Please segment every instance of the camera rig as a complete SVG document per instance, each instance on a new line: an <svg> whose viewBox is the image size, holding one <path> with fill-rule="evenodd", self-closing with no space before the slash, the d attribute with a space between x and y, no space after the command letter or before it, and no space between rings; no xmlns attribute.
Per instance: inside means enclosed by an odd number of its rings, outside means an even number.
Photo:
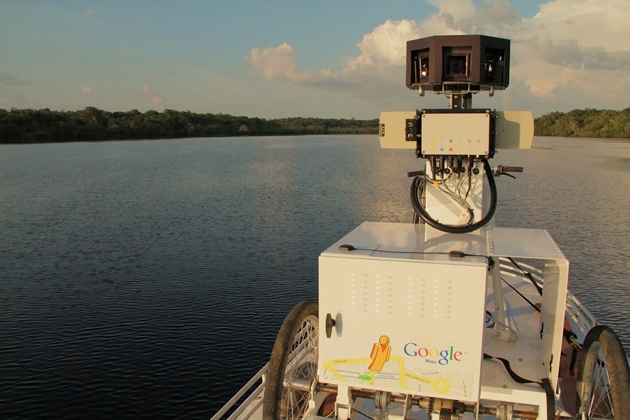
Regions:
<svg viewBox="0 0 630 420"><path fill-rule="evenodd" d="M489 91L492 97L495 90L502 90L507 88L509 83L509 72L510 40L480 35L454 35L452 36L437 36L407 41L407 56L406 85L411 89L418 89L423 96L425 90L432 90L437 93L469 92Z"/></svg>
<svg viewBox="0 0 630 420"><path fill-rule="evenodd" d="M493 97L495 90L506 90L509 80L510 40L479 35L428 37L407 42L406 86L418 91L422 97L427 90L447 96L450 102L448 109L425 109L412 111L382 112L380 118L379 135L382 148L406 148L415 149L417 157L427 160L425 171L410 173L415 176L411 190L411 199L415 214L415 221L422 220L435 228L448 233L464 233L476 230L485 225L492 219L496 206L496 190L493 177L511 171L522 171L522 168L501 167L499 171L490 169L488 161L500 149L521 149L530 147L533 140L533 117L530 111L501 111L472 108L472 95L486 90ZM484 188L483 176L489 181Z"/></svg>
<svg viewBox="0 0 630 420"><path fill-rule="evenodd" d="M373 419L483 419L487 415L498 420L525 419L592 418L591 414L622 418L628 381L613 384L611 405L608 378L626 359L620 345L613 363L607 363L605 342L612 343L612 330L599 345L598 339L608 327L594 326L594 320L567 291L569 262L546 230L498 227L491 224L498 199L493 177L510 172L520 172L523 168L499 166L491 168L488 162L500 149L530 148L533 138L533 120L531 112L472 109L471 97L475 93L508 87L509 40L477 36L447 36L408 41L407 86L450 96L451 108L381 113L380 135L382 148L415 148L417 157L425 159L425 170L412 172L411 199L417 223L365 222L326 249L319 257L319 302L299 302L287 316L276 339L264 385L263 419L346 420L362 417ZM575 348L584 342L586 355L577 379L560 372L573 370L574 359L563 358L563 337ZM579 390L573 413L561 395ZM255 391L246 401L257 399Z"/></svg>

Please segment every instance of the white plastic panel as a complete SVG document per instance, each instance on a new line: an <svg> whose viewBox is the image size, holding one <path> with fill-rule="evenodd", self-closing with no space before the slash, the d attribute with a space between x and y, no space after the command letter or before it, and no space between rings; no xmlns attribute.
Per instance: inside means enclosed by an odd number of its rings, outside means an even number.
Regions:
<svg viewBox="0 0 630 420"><path fill-rule="evenodd" d="M417 120L417 111L402 111L382 112L380 116L379 125L379 137L381 148L400 149L415 149L417 145L416 139L410 140L406 138L406 130L407 120Z"/></svg>
<svg viewBox="0 0 630 420"><path fill-rule="evenodd" d="M366 249L395 250L394 254L365 251L339 251L333 246L320 256L319 304L320 316L319 382L475 402L479 396L484 322L487 263L486 258L472 257L454 259L438 255L414 254L424 241L412 224L365 223L338 242ZM328 313L337 321L330 338L326 337L325 319ZM460 236L466 245L468 238L472 247L482 247L481 241ZM461 248L461 243L455 239L441 243L454 248Z"/></svg>
<svg viewBox="0 0 630 420"><path fill-rule="evenodd" d="M558 246L546 230L538 229L494 227L490 232L491 244L492 248L491 253L496 256L509 256L517 258L521 258L565 260L566 258Z"/></svg>
<svg viewBox="0 0 630 420"><path fill-rule="evenodd" d="M530 149L533 142L534 132L534 120L532 112L528 111L499 111L495 113L497 117L495 129L496 134L495 141L495 147L498 149Z"/></svg>
<svg viewBox="0 0 630 420"><path fill-rule="evenodd" d="M524 259L541 260L545 261L542 300L540 319L541 339L539 352L532 354L545 368L552 385L556 387L558 383L559 369L562 345L568 285L569 262L551 236L546 230L532 229L495 227L488 230L490 251L491 256L510 257ZM495 300L499 296L495 290Z"/></svg>
<svg viewBox="0 0 630 420"><path fill-rule="evenodd" d="M404 223L374 222L365 222L329 247L322 255L327 255L354 258L379 258L399 260L418 260L438 262L442 261L454 264L467 264L471 261L486 264L486 258L478 257L468 257L464 259L450 258L446 254L451 251L460 251L475 255L489 255L486 229L464 234L451 234L442 232L427 225ZM350 244L358 250L350 252L338 250L340 244Z"/></svg>
<svg viewBox="0 0 630 420"><path fill-rule="evenodd" d="M423 155L475 155L486 156L491 152L490 141L490 127L491 115L487 113L422 113L421 118L421 147Z"/></svg>

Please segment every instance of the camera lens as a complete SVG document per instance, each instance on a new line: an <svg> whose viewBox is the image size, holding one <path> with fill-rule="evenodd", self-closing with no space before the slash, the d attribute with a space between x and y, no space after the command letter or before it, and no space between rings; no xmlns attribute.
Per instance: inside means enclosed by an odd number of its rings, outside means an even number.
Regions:
<svg viewBox="0 0 630 420"><path fill-rule="evenodd" d="M468 59L467 55L446 55L445 77L456 78L467 77L469 76L468 71L467 61Z"/></svg>
<svg viewBox="0 0 630 420"><path fill-rule="evenodd" d="M462 74L464 69L464 64L462 59L461 61L461 57L457 57L457 59L451 60L450 67L450 73L454 75Z"/></svg>

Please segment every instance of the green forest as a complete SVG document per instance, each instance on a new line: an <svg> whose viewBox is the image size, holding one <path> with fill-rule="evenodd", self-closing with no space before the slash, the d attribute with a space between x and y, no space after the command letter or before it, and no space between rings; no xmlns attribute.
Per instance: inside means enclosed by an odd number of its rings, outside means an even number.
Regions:
<svg viewBox="0 0 630 420"><path fill-rule="evenodd" d="M262 119L222 114L202 114L185 111L166 110L162 112L133 110L125 112L110 112L91 107L76 111L52 111L48 109L0 109L0 143L33 143L120 140L201 137L303 135L310 134L376 134L378 129L378 119L365 120L347 119L303 118ZM554 112L535 118L535 135L542 136L630 138L630 107L621 111L588 109L571 111L567 113Z"/></svg>
<svg viewBox="0 0 630 420"><path fill-rule="evenodd" d="M251 136L301 135L310 134L371 134L377 132L378 119L369 120L305 118L262 119L222 114L202 114L185 111L164 110L163 112L149 111L142 113L137 110L125 112L110 112L91 107L76 111L61 111L22 109L0 110L0 143L32 143L119 140L201 137Z"/></svg>
<svg viewBox="0 0 630 420"><path fill-rule="evenodd" d="M630 138L630 107L621 111L589 109L579 110L573 110L567 113L557 112L549 113L535 119L535 135L542 136L578 137L597 138Z"/></svg>

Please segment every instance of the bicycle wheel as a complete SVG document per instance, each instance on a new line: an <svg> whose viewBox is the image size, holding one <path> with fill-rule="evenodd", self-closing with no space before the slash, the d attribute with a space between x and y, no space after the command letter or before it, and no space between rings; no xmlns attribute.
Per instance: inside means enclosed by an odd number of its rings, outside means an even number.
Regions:
<svg viewBox="0 0 630 420"><path fill-rule="evenodd" d="M263 401L263 420L273 420L298 419L302 418L308 407L311 392L304 390L304 386L310 386L317 375L318 349L318 303L304 301L296 305L287 316L278 334L271 354ZM296 389L297 384L301 385L300 389Z"/></svg>
<svg viewBox="0 0 630 420"><path fill-rule="evenodd" d="M596 326L590 330L585 339L583 347L584 353L583 362L578 374L577 393L577 406L578 418L585 420L600 419L630 419L630 371L627 359L622 346L616 334L608 326Z"/></svg>

